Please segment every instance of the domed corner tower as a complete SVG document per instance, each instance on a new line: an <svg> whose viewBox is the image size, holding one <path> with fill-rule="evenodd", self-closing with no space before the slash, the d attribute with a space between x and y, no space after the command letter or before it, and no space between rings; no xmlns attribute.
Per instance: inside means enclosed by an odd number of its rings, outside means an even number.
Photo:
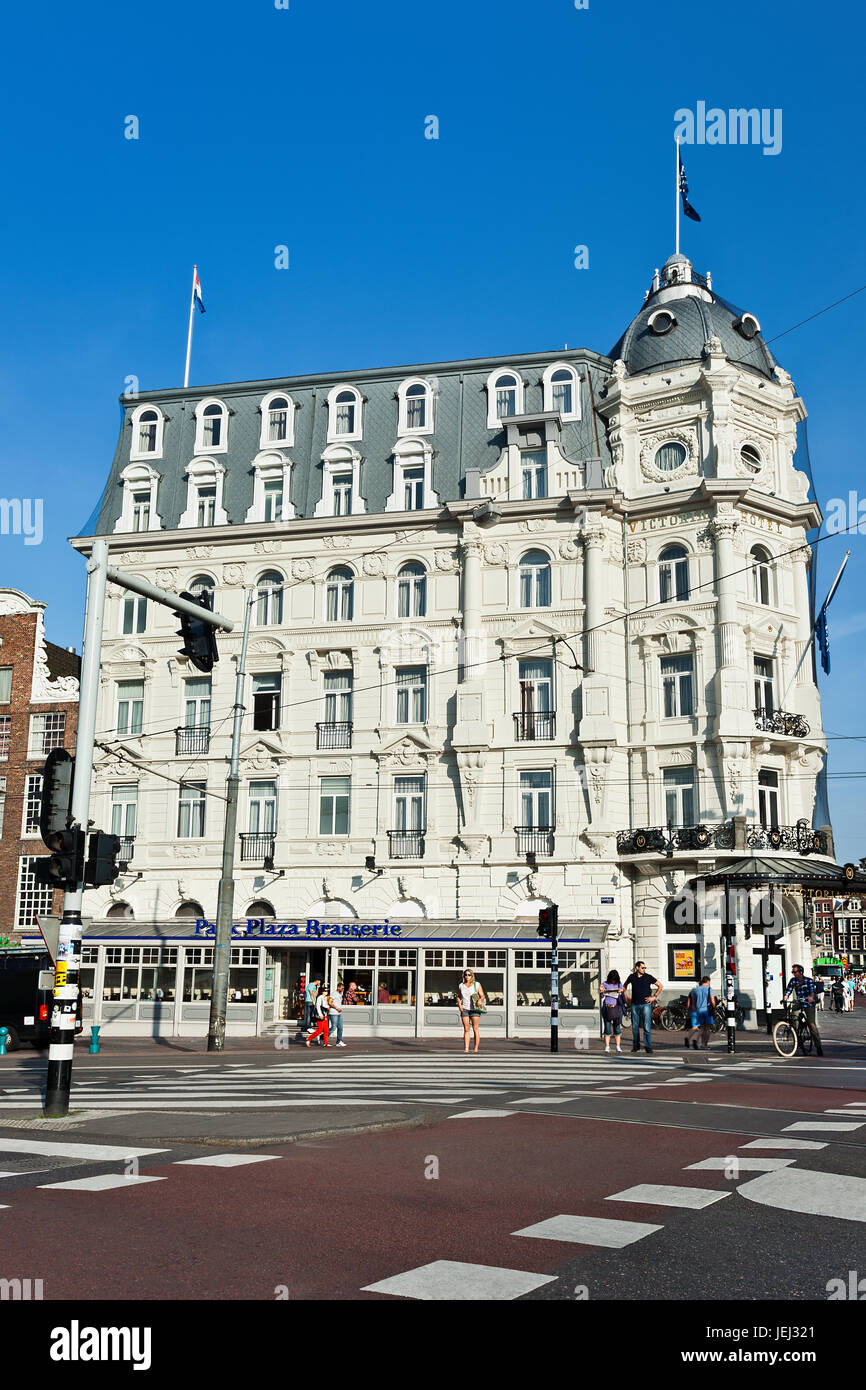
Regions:
<svg viewBox="0 0 866 1390"><path fill-rule="evenodd" d="M737 309L713 291L711 277L698 275L686 255L674 254L655 273L643 306L610 353L614 366L598 408L606 422L613 461L605 481L628 497L640 498L656 493L692 492L706 480L730 481L734 495L750 490L796 504L806 501L809 478L794 466L797 425L807 414L787 372L779 366L763 338L756 315Z"/></svg>

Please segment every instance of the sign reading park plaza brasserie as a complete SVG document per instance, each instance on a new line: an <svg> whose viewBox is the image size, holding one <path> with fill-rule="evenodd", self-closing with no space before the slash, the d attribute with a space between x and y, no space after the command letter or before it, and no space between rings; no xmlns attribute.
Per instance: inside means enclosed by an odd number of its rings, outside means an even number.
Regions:
<svg viewBox="0 0 866 1390"><path fill-rule="evenodd" d="M403 929L397 924L391 924L388 919L381 923L336 922L328 923L309 918L303 924L269 922L264 918L249 918L243 923L232 924L232 937L258 936L265 937L302 938L306 939L327 937L364 938L400 937ZM196 919L195 936L214 937L216 933L216 925L204 919Z"/></svg>

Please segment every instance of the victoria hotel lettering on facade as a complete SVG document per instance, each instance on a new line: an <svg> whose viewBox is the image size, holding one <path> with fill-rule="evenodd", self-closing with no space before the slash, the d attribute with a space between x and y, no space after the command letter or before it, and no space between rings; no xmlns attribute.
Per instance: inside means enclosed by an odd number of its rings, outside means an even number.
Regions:
<svg viewBox="0 0 866 1390"><path fill-rule="evenodd" d="M797 665L811 634L808 532L820 519L796 454L796 429L806 412L787 373L774 362L755 317L728 307L680 255L656 273L643 307L609 355L583 350L274 379L124 398L124 424L94 530L110 540L112 562L169 590L212 591L216 608L236 623L209 678L179 657L174 615L139 598L108 589L92 818L123 836L128 867L112 888L87 893L83 975L89 1013L110 1031L200 1033L206 1025L214 952L203 924L215 921L235 667L247 590L255 590L243 738L234 920L254 924L233 937L228 1031L260 1032L293 1015L300 977L353 978L363 1001L347 1019L356 1033L431 1034L453 1031L455 987L466 965L484 982L490 1032L527 1036L548 1026L548 959L535 932L539 907L558 903L563 951L561 1027L596 1026L599 974L645 959L651 972L678 990L721 963L718 922L674 920L670 900L699 877L754 853L782 862L803 854L830 863L829 827L812 832L817 777L825 747L811 661ZM741 925L739 987L753 1025L761 1003L762 958ZM779 950L787 963L805 954L802 908L791 896ZM309 933L307 923L358 925L359 930ZM365 927L387 922L400 927L387 938Z"/></svg>

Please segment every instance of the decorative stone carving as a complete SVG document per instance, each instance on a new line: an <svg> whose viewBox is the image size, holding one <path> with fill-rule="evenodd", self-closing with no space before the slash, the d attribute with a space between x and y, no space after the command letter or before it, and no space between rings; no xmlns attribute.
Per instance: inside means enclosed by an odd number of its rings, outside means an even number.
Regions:
<svg viewBox="0 0 866 1390"><path fill-rule="evenodd" d="M303 580L309 578L313 572L313 561L308 558L299 558L292 561L291 571L295 579Z"/></svg>
<svg viewBox="0 0 866 1390"><path fill-rule="evenodd" d="M695 537L695 542L696 550L702 553L711 553L713 550L713 538L710 529L707 527L697 533Z"/></svg>
<svg viewBox="0 0 866 1390"><path fill-rule="evenodd" d="M572 561L576 559L580 553L582 541L582 536L579 535L561 540L559 546L559 553L562 558L568 561Z"/></svg>
<svg viewBox="0 0 866 1390"><path fill-rule="evenodd" d="M32 679L31 698L33 702L54 702L73 703L79 700L79 682L77 678L70 676L52 679L49 670L47 650L45 645L43 615L41 608L37 613L36 634ZM136 651L137 657L143 654Z"/></svg>
<svg viewBox="0 0 866 1390"><path fill-rule="evenodd" d="M327 840L318 845L318 851L324 858L344 858L348 849L345 844L336 840Z"/></svg>
<svg viewBox="0 0 866 1390"><path fill-rule="evenodd" d="M611 371L611 377L617 381L621 381L626 377L627 373L626 366L624 360L618 358L613 363Z"/></svg>
<svg viewBox="0 0 866 1390"><path fill-rule="evenodd" d="M231 563L223 565L223 581L225 585L232 587L245 585L246 581L245 565L236 563Z"/></svg>
<svg viewBox="0 0 866 1390"><path fill-rule="evenodd" d="M158 587L173 591L177 590L178 578L178 570L174 567L162 568L156 571L156 583Z"/></svg>
<svg viewBox="0 0 866 1390"><path fill-rule="evenodd" d="M341 533L326 535L322 538L324 546L329 549L333 549L344 550L350 547L351 542L349 537Z"/></svg>
<svg viewBox="0 0 866 1390"><path fill-rule="evenodd" d="M434 561L436 569L443 572L452 572L457 569L459 562L456 553L450 550L442 549L437 549L434 554ZM502 563L501 561L492 563ZM487 563L491 563L489 559Z"/></svg>
<svg viewBox="0 0 866 1390"><path fill-rule="evenodd" d="M261 555L268 555L281 552L283 548L283 544L281 540L277 539L266 539L254 542L254 553Z"/></svg>
<svg viewBox="0 0 866 1390"><path fill-rule="evenodd" d="M536 533L544 530L547 524L544 518L525 518L518 523L519 529L526 533Z"/></svg>
<svg viewBox="0 0 866 1390"><path fill-rule="evenodd" d="M699 455L696 431L690 428L676 427L657 432L646 438L641 448L640 459L641 471L645 477L653 481L665 483L674 478L697 474L699 470ZM665 443L680 443L686 450L686 458L678 468L668 471L658 468L654 461L657 450Z"/></svg>
<svg viewBox="0 0 866 1390"><path fill-rule="evenodd" d="M476 835L467 833L462 833L456 837L456 841L461 851L461 857L474 862L485 859L488 855L490 850L490 838L486 835L480 834Z"/></svg>
<svg viewBox="0 0 866 1390"><path fill-rule="evenodd" d="M362 563L362 567L364 574L373 577L381 576L383 572L384 564L383 558L380 554L374 553L364 555Z"/></svg>
<svg viewBox="0 0 866 1390"><path fill-rule="evenodd" d="M646 541L642 539L630 539L628 542L628 558L630 563L641 564L645 563L647 554L646 547Z"/></svg>
<svg viewBox="0 0 866 1390"><path fill-rule="evenodd" d="M193 560L206 560L212 558L214 551L214 545L197 545L186 548L185 554L188 559Z"/></svg>
<svg viewBox="0 0 866 1390"><path fill-rule="evenodd" d="M611 843L612 836L605 832L585 830L581 834L579 838L585 843L594 857L600 859L608 855L608 848Z"/></svg>
<svg viewBox="0 0 866 1390"><path fill-rule="evenodd" d="M140 550L133 550L119 553L116 558L119 565L138 565L144 561L146 557L144 552ZM196 558L191 555L190 558Z"/></svg>
<svg viewBox="0 0 866 1390"><path fill-rule="evenodd" d="M202 847L198 845L179 843L175 843L172 848L172 854L174 858L185 861L193 861L199 859L202 854Z"/></svg>

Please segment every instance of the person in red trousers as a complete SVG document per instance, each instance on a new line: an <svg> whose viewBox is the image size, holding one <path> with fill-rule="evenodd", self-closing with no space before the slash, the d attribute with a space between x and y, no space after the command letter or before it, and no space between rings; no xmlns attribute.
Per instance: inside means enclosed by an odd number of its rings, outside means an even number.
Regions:
<svg viewBox="0 0 866 1390"><path fill-rule="evenodd" d="M305 1046L309 1047L312 1041L321 1034L323 1035L323 1044L327 1048L329 1039L329 1014L330 998L328 990L324 984L320 984L315 1003L317 1026L305 1041Z"/></svg>

